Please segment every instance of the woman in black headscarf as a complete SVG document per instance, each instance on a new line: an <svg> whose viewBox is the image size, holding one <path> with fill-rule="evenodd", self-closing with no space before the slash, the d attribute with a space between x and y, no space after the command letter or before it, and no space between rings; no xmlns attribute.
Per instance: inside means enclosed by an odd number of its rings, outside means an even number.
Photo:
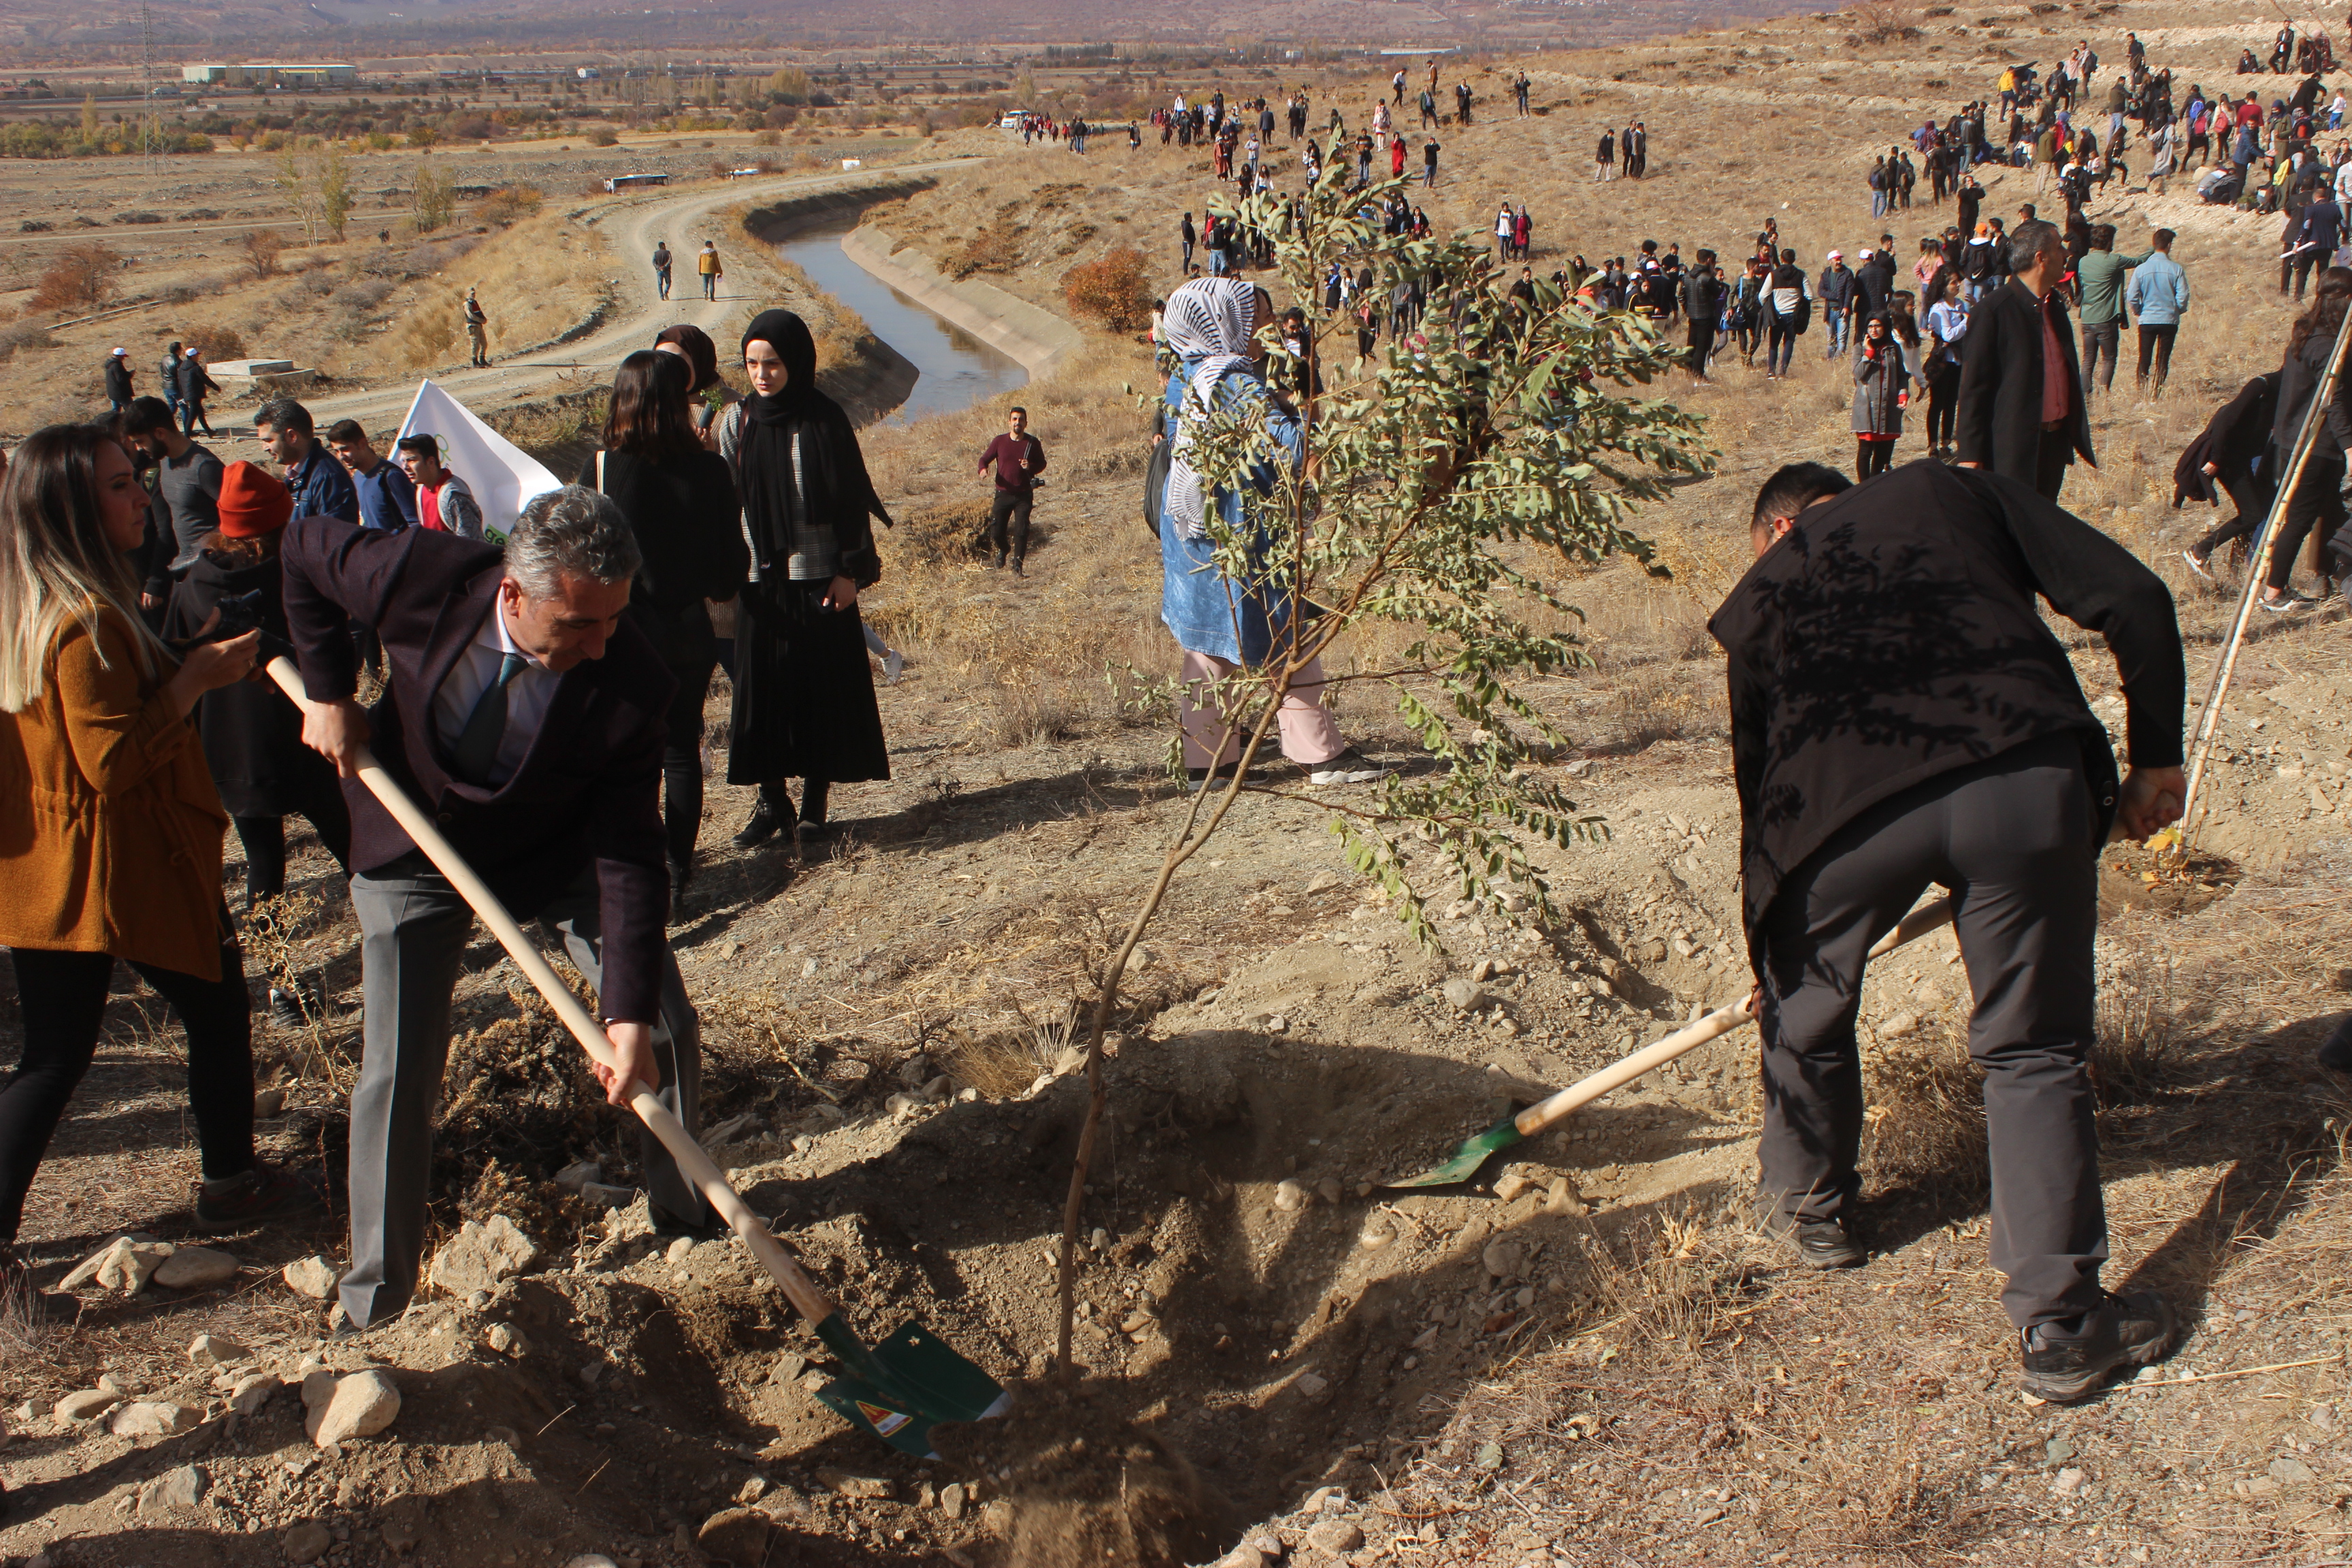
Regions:
<svg viewBox="0 0 2352 1568"><path fill-rule="evenodd" d="M742 353L753 393L729 409L720 425L720 451L734 467L751 559L750 583L740 599L729 782L761 786L756 811L733 842L748 849L791 824L803 840L824 836L829 784L888 778L888 764L856 602L858 592L878 580L880 568L868 516L891 521L875 492L850 421L841 408L815 387L815 346L806 325L793 312L772 309L755 318L742 337ZM805 781L797 814L783 785L794 776Z"/></svg>

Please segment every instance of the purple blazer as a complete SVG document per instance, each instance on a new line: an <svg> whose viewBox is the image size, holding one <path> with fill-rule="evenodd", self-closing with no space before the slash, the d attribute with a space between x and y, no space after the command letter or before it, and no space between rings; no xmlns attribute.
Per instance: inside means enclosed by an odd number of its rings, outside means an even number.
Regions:
<svg viewBox="0 0 2352 1568"><path fill-rule="evenodd" d="M494 607L502 573L501 551L483 542L418 528L386 533L314 515L287 527L282 551L285 614L307 692L314 701L349 698L356 691L357 660L350 623L373 628L381 640L388 689L370 712L376 758L436 819L445 836L520 920L528 920L593 862L601 897L604 973L601 1011L610 1020L655 1022L666 952L667 881L658 796L667 710L677 683L640 631L625 616L601 657L563 673L541 728L516 773L495 791L456 779L433 722L432 700ZM416 850L414 842L362 784L345 782L352 819L352 870L373 872Z"/></svg>

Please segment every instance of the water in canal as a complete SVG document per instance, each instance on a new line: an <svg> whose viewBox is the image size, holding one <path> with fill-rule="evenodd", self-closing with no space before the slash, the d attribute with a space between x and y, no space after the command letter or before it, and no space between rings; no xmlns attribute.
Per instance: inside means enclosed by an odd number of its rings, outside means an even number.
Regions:
<svg viewBox="0 0 2352 1568"><path fill-rule="evenodd" d="M961 331L870 275L843 252L839 241L855 226L844 224L805 233L780 246L780 254L803 268L815 285L862 316L871 332L918 367L919 380L906 402L887 417L891 421L906 421L956 411L1026 384L1027 373L1020 363Z"/></svg>

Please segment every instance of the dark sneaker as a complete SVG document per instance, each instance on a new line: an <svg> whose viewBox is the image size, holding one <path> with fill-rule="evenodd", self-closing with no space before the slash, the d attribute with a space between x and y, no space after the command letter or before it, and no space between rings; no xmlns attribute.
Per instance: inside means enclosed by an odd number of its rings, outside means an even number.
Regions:
<svg viewBox="0 0 2352 1568"><path fill-rule="evenodd" d="M2315 1052L2315 1059L2321 1067L2338 1072L2352 1073L2352 1016L2347 1016Z"/></svg>
<svg viewBox="0 0 2352 1568"><path fill-rule="evenodd" d="M732 1235L730 1227L714 1213L706 1212L706 1218L698 1222L688 1222L649 1202L648 1213L656 1236L667 1238L688 1237L698 1241L723 1240Z"/></svg>
<svg viewBox="0 0 2352 1568"><path fill-rule="evenodd" d="M803 819L797 820L794 829L796 838L803 843L822 842L831 837L833 830L831 825L823 820Z"/></svg>
<svg viewBox="0 0 2352 1568"><path fill-rule="evenodd" d="M301 1001L294 992L272 985L268 993L268 1006L271 1022L277 1026L290 1030L297 1030L306 1027L308 1024Z"/></svg>
<svg viewBox="0 0 2352 1568"><path fill-rule="evenodd" d="M194 1211L196 1228L215 1234L243 1231L278 1221L311 1217L324 1214L328 1205L320 1184L314 1177L280 1171L266 1163L259 1163L224 1189L201 1188Z"/></svg>
<svg viewBox="0 0 2352 1568"><path fill-rule="evenodd" d="M1308 766L1308 781L1314 785L1354 784L1371 782L1385 776L1390 770L1383 764L1366 758L1352 743L1338 755L1327 761Z"/></svg>
<svg viewBox="0 0 2352 1568"><path fill-rule="evenodd" d="M1022 558L1016 556L1010 561L1010 570L1014 577L1025 577L1024 564Z"/></svg>
<svg viewBox="0 0 2352 1568"><path fill-rule="evenodd" d="M1220 784L1232 782L1237 763L1223 763L1213 768L1204 767L1189 767L1185 770L1189 784L1194 791L1212 784ZM1254 781L1256 776L1255 770L1244 775L1244 782Z"/></svg>
<svg viewBox="0 0 2352 1568"><path fill-rule="evenodd" d="M754 847L774 836L783 825L785 819L772 808L762 795L747 824L731 838L736 847L747 849Z"/></svg>
<svg viewBox="0 0 2352 1568"><path fill-rule="evenodd" d="M2176 1319L2168 1300L2154 1292L2137 1292L2126 1297L2107 1293L2101 1307L2078 1320L2083 1331L2076 1337L2057 1337L2046 1326L2027 1331L2021 1337L2024 1392L2051 1404L2075 1404L2093 1394L2119 1366L2144 1366L2161 1357L2172 1343Z"/></svg>
<svg viewBox="0 0 2352 1568"><path fill-rule="evenodd" d="M1805 1265L1817 1270L1859 1267L1868 1260L1868 1249L1853 1237L1841 1220L1796 1222L1784 1232Z"/></svg>

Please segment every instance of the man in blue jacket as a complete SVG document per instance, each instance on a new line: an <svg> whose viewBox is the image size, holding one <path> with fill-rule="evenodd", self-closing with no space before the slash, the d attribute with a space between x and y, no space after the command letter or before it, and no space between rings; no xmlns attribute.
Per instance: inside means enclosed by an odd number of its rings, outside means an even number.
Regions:
<svg viewBox="0 0 2352 1568"><path fill-rule="evenodd" d="M399 467L375 451L363 427L356 420L343 419L330 426L325 436L330 450L349 473L357 496L362 527L394 531L417 525L418 514L414 480Z"/></svg>
<svg viewBox="0 0 2352 1568"><path fill-rule="evenodd" d="M257 436L280 468L294 499L296 518L327 514L356 525L360 520L358 499L346 472L315 439L312 415L297 400L278 397L263 404L253 416Z"/></svg>
<svg viewBox="0 0 2352 1568"><path fill-rule="evenodd" d="M2147 391L2153 359L2155 395L2162 395L2179 321L2189 307L2190 295L2184 269L2168 254L2176 235L2171 229L2158 229L2151 235L2152 254L2135 269L2126 293L2128 309L2138 323L2137 387Z"/></svg>

